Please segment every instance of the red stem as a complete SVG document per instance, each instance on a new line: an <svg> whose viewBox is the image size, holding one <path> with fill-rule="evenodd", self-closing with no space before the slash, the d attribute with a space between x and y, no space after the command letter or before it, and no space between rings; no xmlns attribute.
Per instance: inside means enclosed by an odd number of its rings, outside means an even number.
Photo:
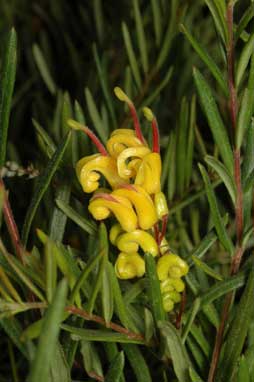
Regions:
<svg viewBox="0 0 254 382"><path fill-rule="evenodd" d="M136 134L137 138L143 143L145 144L145 140L142 133L138 117L137 112L133 103L130 103L128 104L133 121L134 125L134 127Z"/></svg>
<svg viewBox="0 0 254 382"><path fill-rule="evenodd" d="M85 127L81 130L84 131L87 135L92 141L96 146L99 152L104 156L108 156L108 153L106 149L102 143L99 139L88 127Z"/></svg>
<svg viewBox="0 0 254 382"><path fill-rule="evenodd" d="M153 152L160 153L160 148L159 135L159 131L157 122L156 118L153 118L152 122L153 136Z"/></svg>
<svg viewBox="0 0 254 382"><path fill-rule="evenodd" d="M19 258L22 263L24 264L24 259L23 257L25 252L23 247L21 243L19 232L15 221L9 201L7 192L6 191L4 183L2 179L0 179L0 189L1 187L4 193L3 212L6 225L16 254Z"/></svg>

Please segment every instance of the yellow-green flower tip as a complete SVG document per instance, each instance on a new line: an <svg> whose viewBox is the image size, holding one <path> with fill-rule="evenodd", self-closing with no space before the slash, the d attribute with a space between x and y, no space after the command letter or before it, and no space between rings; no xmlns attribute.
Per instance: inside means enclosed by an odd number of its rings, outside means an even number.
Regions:
<svg viewBox="0 0 254 382"><path fill-rule="evenodd" d="M85 126L84 126L80 123L72 119L68 119L67 122L67 123L69 126L71 128L75 130L84 130Z"/></svg>
<svg viewBox="0 0 254 382"><path fill-rule="evenodd" d="M154 118L154 115L151 109L147 107L144 107L143 110L144 115L147 120L151 122Z"/></svg>
<svg viewBox="0 0 254 382"><path fill-rule="evenodd" d="M144 275L145 271L145 263L142 257L137 253L131 253L127 254L123 252L122 251L119 255L115 264L115 271L118 278L123 279L131 279L137 277L141 277Z"/></svg>
<svg viewBox="0 0 254 382"><path fill-rule="evenodd" d="M129 104L132 104L132 101L130 99L123 90L119 87L115 87L114 90L114 92L117 98L121 101L125 102Z"/></svg>
<svg viewBox="0 0 254 382"><path fill-rule="evenodd" d="M168 207L167 203L166 198L163 192L159 192L155 194L154 201L157 214L158 218L161 219L162 219L163 216L168 215Z"/></svg>

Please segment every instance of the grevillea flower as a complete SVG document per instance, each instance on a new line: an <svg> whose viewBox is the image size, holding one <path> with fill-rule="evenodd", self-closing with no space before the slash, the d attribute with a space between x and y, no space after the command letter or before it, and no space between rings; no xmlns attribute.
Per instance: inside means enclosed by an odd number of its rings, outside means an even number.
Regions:
<svg viewBox="0 0 254 382"><path fill-rule="evenodd" d="M151 123L153 138L152 148L149 148L141 129L137 113L134 104L120 88L116 86L114 90L117 98L128 105L133 121L134 129L117 129L111 133L105 147L90 129L71 119L68 123L72 128L84 131L91 139L100 153L84 157L79 160L76 166L76 173L85 193L94 193L89 203L88 209L95 220L104 220L111 216L118 222L111 227L109 235L110 241L120 252L115 263L115 273L121 279L130 279L145 276L145 264L142 254L149 253L153 255L157 262L157 273L160 284L164 310L168 312L174 308L174 304L179 302L185 286L182 277L188 273L188 265L178 255L171 253L168 242L165 237L168 217L168 208L165 196L161 190L161 174L162 166L160 153L159 134L157 121L151 110L147 107L143 108L144 117ZM99 183L102 175L111 189L101 189Z"/></svg>

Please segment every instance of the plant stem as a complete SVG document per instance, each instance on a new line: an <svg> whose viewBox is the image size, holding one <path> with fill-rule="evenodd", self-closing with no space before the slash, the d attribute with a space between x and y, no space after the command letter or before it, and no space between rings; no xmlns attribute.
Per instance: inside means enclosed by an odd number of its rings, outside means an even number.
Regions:
<svg viewBox="0 0 254 382"><path fill-rule="evenodd" d="M241 179L241 169L240 156L241 154L240 149L234 149L234 177L236 188L235 218L236 228L236 249L231 263L230 276L234 275L238 272L243 253L242 243L243 231L243 197ZM232 131L232 135L235 135L237 124L237 97L234 80L234 51L233 28L233 18L234 4L230 2L227 8L228 43L227 50L228 75L229 97L229 107ZM222 310L220 326L217 333L212 357L211 366L209 371L208 382L213 382L214 380L222 345L225 326L228 316L232 300L234 294L231 292L226 296Z"/></svg>
<svg viewBox="0 0 254 382"><path fill-rule="evenodd" d="M74 306L68 306L64 309L68 312L79 316L87 320L95 322L100 324L117 332L127 335L129 338L138 340L145 341L144 337L140 334L134 333L123 327L119 325L112 322L106 323L106 322L102 317L92 314L91 314L86 311L82 309L77 308Z"/></svg>
<svg viewBox="0 0 254 382"><path fill-rule="evenodd" d="M2 179L0 179L0 189L1 187L4 193L3 212L6 225L11 238L11 240L17 256L18 256L20 260L24 265L24 249L21 242L19 232L15 221L9 201L7 192L6 191L4 183Z"/></svg>

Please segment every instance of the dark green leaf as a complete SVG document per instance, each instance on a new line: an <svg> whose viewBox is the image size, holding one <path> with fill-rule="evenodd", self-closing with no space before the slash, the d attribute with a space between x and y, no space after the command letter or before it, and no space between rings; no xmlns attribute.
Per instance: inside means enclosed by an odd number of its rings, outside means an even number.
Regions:
<svg viewBox="0 0 254 382"><path fill-rule="evenodd" d="M146 253L145 256L146 267L147 283L147 291L153 314L156 323L158 323L158 321L163 321L165 318L165 313L162 302L162 298L160 288L160 283L157 274L156 264L154 258L151 254Z"/></svg>
<svg viewBox="0 0 254 382"><path fill-rule="evenodd" d="M195 68L193 73L201 104L205 113L214 139L217 145L224 163L230 173L233 174L233 155L228 136L227 132L219 112L218 108L216 104L211 90L205 79L199 71Z"/></svg>
<svg viewBox="0 0 254 382"><path fill-rule="evenodd" d="M50 182L58 168L62 159L69 142L70 136L70 132L63 140L54 154L52 158L48 164L43 174L41 175L36 187L35 191L25 217L24 223L22 231L22 240L25 246L26 246L30 229L31 227L32 221L42 198L48 188Z"/></svg>
<svg viewBox="0 0 254 382"><path fill-rule="evenodd" d="M17 57L17 40L16 33L14 29L12 29L9 35L7 47L6 47L4 59L2 63L1 77L0 96L0 168L5 164L6 156L7 134L8 136L9 119L11 108L12 97L14 86L16 73Z"/></svg>
<svg viewBox="0 0 254 382"><path fill-rule="evenodd" d="M54 295L52 303L47 310L45 315L37 349L34 360L33 360L28 378L27 379L28 382L45 382L49 381L49 375L51 363L55 353L56 353L57 341L60 329L60 324L62 320L67 294L67 289L68 287L66 279L63 279L59 284Z"/></svg>
<svg viewBox="0 0 254 382"><path fill-rule="evenodd" d="M116 356L111 362L109 368L109 369L105 377L105 382L120 382L120 381L124 367L125 360L124 358L124 354L125 353L121 352L116 355Z"/></svg>
<svg viewBox="0 0 254 382"><path fill-rule="evenodd" d="M51 94L55 94L56 90L56 86L50 73L44 56L40 48L37 44L34 44L32 50L33 48L33 55L38 68L41 75L44 81L44 82Z"/></svg>
<svg viewBox="0 0 254 382"><path fill-rule="evenodd" d="M133 76L138 87L139 88L141 88L141 78L139 69L135 54L133 48L132 42L131 41L131 37L127 26L123 21L122 26L122 31L125 45L129 60L131 69L133 74Z"/></svg>
<svg viewBox="0 0 254 382"><path fill-rule="evenodd" d="M137 346L136 345L128 344L121 344L122 347L134 372L136 379L137 382L152 382L151 376L150 375L149 368L141 352Z"/></svg>

